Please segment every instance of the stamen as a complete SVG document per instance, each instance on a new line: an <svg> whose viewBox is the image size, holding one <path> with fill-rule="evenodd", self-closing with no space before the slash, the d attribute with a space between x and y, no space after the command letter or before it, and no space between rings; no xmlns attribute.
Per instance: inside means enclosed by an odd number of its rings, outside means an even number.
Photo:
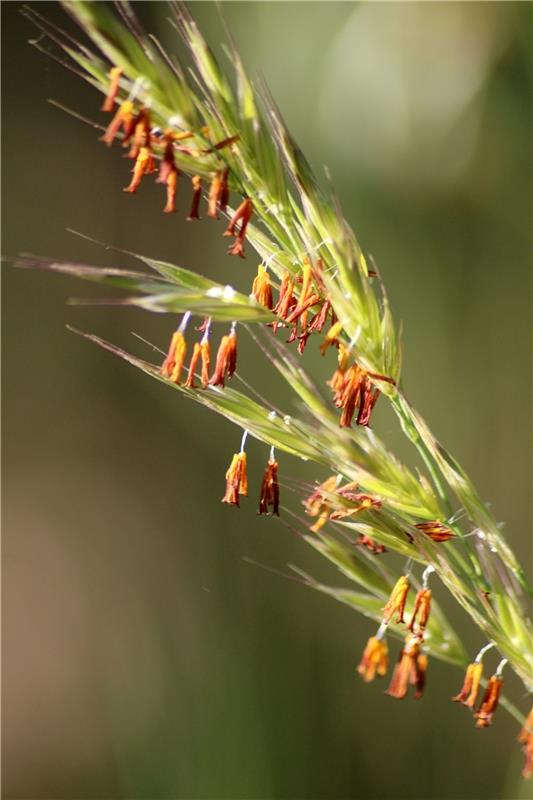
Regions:
<svg viewBox="0 0 533 800"><path fill-rule="evenodd" d="M209 384L209 374L211 358L210 343L207 337L208 329L200 342L202 367L201 370L201 380L203 388L207 388Z"/></svg>
<svg viewBox="0 0 533 800"><path fill-rule="evenodd" d="M385 635L388 627L388 623L386 622L382 622L379 627L376 633L375 638L379 640L381 640Z"/></svg>
<svg viewBox="0 0 533 800"><path fill-rule="evenodd" d="M424 589L427 589L429 576L433 573L435 572L435 568L431 565L429 565L424 571L422 577L422 584Z"/></svg>
<svg viewBox="0 0 533 800"><path fill-rule="evenodd" d="M184 333L188 324L189 320L191 316L191 312L190 311L186 311L177 330L181 333Z"/></svg>
<svg viewBox="0 0 533 800"><path fill-rule="evenodd" d="M279 516L279 501L280 495L278 477L278 464L273 455L274 448L272 446L270 455L261 485L258 512L260 515L265 514L271 514Z"/></svg>
<svg viewBox="0 0 533 800"><path fill-rule="evenodd" d="M401 652L398 662L395 667L391 682L386 694L397 699L403 699L406 695L410 683L415 687L414 699L421 699L425 686L425 676L427 668L427 657L420 650L420 639L416 636L409 635Z"/></svg>
<svg viewBox="0 0 533 800"><path fill-rule="evenodd" d="M386 642L380 637L376 636L369 638L367 643L357 670L365 682L370 682L374 679L376 675L382 677L386 674L388 667L388 648Z"/></svg>
<svg viewBox="0 0 533 800"><path fill-rule="evenodd" d="M435 542L439 543L441 542L445 542L455 537L455 535L453 531L439 521L429 521L427 522L419 523L415 525L418 530L425 534Z"/></svg>
<svg viewBox="0 0 533 800"><path fill-rule="evenodd" d="M493 716L499 704L499 698L503 684L501 673L508 660L504 658L500 663L495 673L489 678L481 704L479 708L474 715L477 728L484 728L489 727L492 723Z"/></svg>
<svg viewBox="0 0 533 800"><path fill-rule="evenodd" d="M253 281L252 288L252 295L258 303L269 309L273 309L273 298L270 280L266 266L260 264L258 268L257 274Z"/></svg>
<svg viewBox="0 0 533 800"><path fill-rule="evenodd" d="M237 255L245 259L244 244L246 234L246 230L252 215L253 209L253 204L251 198L245 198L238 207L230 221L228 226L223 235L224 236L236 236L235 241L228 251L230 255ZM239 230L236 229L240 222Z"/></svg>
<svg viewBox="0 0 533 800"><path fill-rule="evenodd" d="M208 341L210 332L211 322L211 317L208 317L205 323L204 334L202 338L201 343L203 344Z"/></svg>
<svg viewBox="0 0 533 800"><path fill-rule="evenodd" d="M508 658L503 658L498 665L494 676L500 678L502 674L504 669L508 662Z"/></svg>
<svg viewBox="0 0 533 800"><path fill-rule="evenodd" d="M200 175L194 175L191 179L193 190L193 196L191 204L191 208L186 221L191 221L195 219L200 219L199 214L199 208L201 199L202 185L202 180Z"/></svg>
<svg viewBox="0 0 533 800"><path fill-rule="evenodd" d="M188 374L185 384L184 384L186 388L195 388L194 378L196 369L201 356L201 345L195 342L189 367Z"/></svg>
<svg viewBox="0 0 533 800"><path fill-rule="evenodd" d="M135 162L132 179L129 185L122 190L129 193L136 193L139 186L144 175L149 174L155 170L154 159L149 146L141 146Z"/></svg>
<svg viewBox="0 0 533 800"><path fill-rule="evenodd" d="M398 580L393 588L390 596L386 604L383 608L383 621L389 623L396 612L396 623L404 623L404 613L407 596L410 588L410 582L407 575L402 575Z"/></svg>
<svg viewBox="0 0 533 800"><path fill-rule="evenodd" d="M188 320L190 317L190 312L186 312L179 327L172 336L167 355L161 367L160 372L164 377L169 379L173 382L179 384L180 375L184 364L187 348L184 333Z"/></svg>
<svg viewBox="0 0 533 800"><path fill-rule="evenodd" d="M120 79L122 74L122 69L119 67L113 67L108 74L110 80L110 84L107 95L101 108L102 112L112 112L114 108L119 88Z"/></svg>
<svg viewBox="0 0 533 800"><path fill-rule="evenodd" d="M474 660L474 663L481 663L484 655L488 651L496 645L492 642L488 643L488 644L481 648Z"/></svg>
<svg viewBox="0 0 533 800"><path fill-rule="evenodd" d="M247 495L248 491L247 470L247 461L246 454L241 448L241 452L234 454L230 465L226 473L226 490L222 502L230 504L239 507L239 495Z"/></svg>
<svg viewBox="0 0 533 800"><path fill-rule="evenodd" d="M101 139L107 146L111 146L117 134L122 129L125 138L129 134L133 121L133 105L131 101L126 100L119 107Z"/></svg>

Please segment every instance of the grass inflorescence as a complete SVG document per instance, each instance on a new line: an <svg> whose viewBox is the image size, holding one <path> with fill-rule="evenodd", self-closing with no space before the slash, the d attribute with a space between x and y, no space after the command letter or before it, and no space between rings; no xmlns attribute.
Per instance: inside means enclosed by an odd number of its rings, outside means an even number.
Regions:
<svg viewBox="0 0 533 800"><path fill-rule="evenodd" d="M501 694L504 668L513 670L530 693L533 689L532 624L526 609L531 591L522 569L497 524L458 462L445 450L405 396L401 383L401 346L379 270L361 248L331 188L324 192L262 81L252 82L232 41L227 46L230 75L220 65L185 5L170 2L171 21L190 54L195 69L187 71L140 27L128 3L107 4L79 1L62 4L90 41L86 45L55 27L35 10L24 11L54 47L55 55L103 95L102 113L108 115L101 145L125 149L133 164L123 190L134 195L152 175L161 187L163 213L183 213L193 225L206 216L227 221L223 233L230 255L244 259L256 253L260 264L250 276L250 295L173 264L134 254L144 267L141 272L38 259L18 259L19 265L60 272L124 290L124 298L99 301L179 316L163 361L151 364L91 334L81 334L167 386L232 421L244 432L239 449L228 457L224 503L238 506L248 494L246 436L254 437L266 444L264 480L258 490L258 512L278 516L283 488L284 454L313 462L330 476L302 492L304 514L295 517L304 539L354 585L347 589L325 585L298 570L300 580L372 619L378 627L364 648L358 671L366 682L389 672L388 636L404 641L387 691L393 698L423 697L429 656L467 670L463 687L454 700L470 708L478 728L490 726L499 701L524 725L519 738L526 754L525 777L532 772L533 733L528 720ZM238 339L247 329L266 363L279 372L297 398L302 414L295 416L269 406L231 381L238 370ZM376 402L388 402L424 463L424 472L415 472L399 461L370 425ZM462 643L436 602L444 586L478 627L485 645L477 653ZM327 387L317 385L298 359L307 347L319 350L332 366ZM190 207L177 210L177 186L190 181ZM387 550L407 559L401 574L387 564ZM484 679L483 658L497 654L497 668ZM191 316L200 318L200 328L187 327ZM217 322L225 328L217 340Z"/></svg>

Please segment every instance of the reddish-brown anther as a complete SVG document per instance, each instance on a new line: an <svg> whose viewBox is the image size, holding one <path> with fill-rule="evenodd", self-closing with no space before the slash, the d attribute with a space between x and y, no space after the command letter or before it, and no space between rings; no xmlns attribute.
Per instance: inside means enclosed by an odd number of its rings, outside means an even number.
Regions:
<svg viewBox="0 0 533 800"><path fill-rule="evenodd" d="M186 352L186 342L182 331L178 330L173 334L167 355L160 369L161 375L169 379L175 383L179 383L180 374L185 360Z"/></svg>
<svg viewBox="0 0 533 800"><path fill-rule="evenodd" d="M317 303L320 299L320 295L313 291L313 270L310 262L306 259L302 269L302 284L299 298L293 310L284 318L288 324L293 323L300 318L309 308ZM306 320L301 319L302 331L306 329Z"/></svg>
<svg viewBox="0 0 533 800"><path fill-rule="evenodd" d="M261 485L258 514L273 514L279 517L279 499L278 464L276 460L271 457L268 462Z"/></svg>
<svg viewBox="0 0 533 800"><path fill-rule="evenodd" d="M149 174L154 171L155 168L153 156L149 147L140 147L140 149L132 171L133 175L129 185L122 190L129 193L136 193L139 186L144 175Z"/></svg>
<svg viewBox="0 0 533 800"><path fill-rule="evenodd" d="M286 341L290 344L294 342L298 337L298 325L297 323L293 323L289 337Z"/></svg>
<svg viewBox="0 0 533 800"><path fill-rule="evenodd" d="M127 99L119 107L101 139L106 145L111 146L118 133L122 130L125 136L130 131L133 120L133 103Z"/></svg>
<svg viewBox="0 0 533 800"><path fill-rule="evenodd" d="M210 344L208 339L204 338L201 343L201 379L202 387L206 389L209 384L210 356Z"/></svg>
<svg viewBox="0 0 533 800"><path fill-rule="evenodd" d="M177 177L178 178L177 170L168 174L166 181L166 203L163 209L163 213L172 213L176 212Z"/></svg>
<svg viewBox="0 0 533 800"><path fill-rule="evenodd" d="M236 236L234 244L229 248L228 253L231 255L237 255L243 258L245 257L244 246L246 230L252 215L253 209L253 204L250 198L244 199L235 212L223 236Z"/></svg>
<svg viewBox="0 0 533 800"><path fill-rule="evenodd" d="M489 678L481 704L479 708L474 715L476 722L476 727L481 728L489 727L492 723L493 716L498 706L499 698L504 680L499 676L495 674Z"/></svg>
<svg viewBox="0 0 533 800"><path fill-rule="evenodd" d="M339 335L342 331L342 324L337 320L330 328L325 336L323 341L320 346L320 350L322 355L324 355L330 346L336 345L334 346L340 346L340 342L338 338Z"/></svg>
<svg viewBox="0 0 533 800"><path fill-rule="evenodd" d="M435 542L443 542L447 541L455 536L454 532L440 522L436 521L415 524L416 528L431 538Z"/></svg>
<svg viewBox="0 0 533 800"><path fill-rule="evenodd" d="M110 81L108 92L101 108L102 112L112 112L114 109L117 95L119 90L120 78L122 74L122 69L119 67L113 67L108 74Z"/></svg>
<svg viewBox="0 0 533 800"><path fill-rule="evenodd" d="M237 355L237 336L233 329L228 335L223 336L218 349L214 373L209 382L211 385L224 387L226 379L230 379L233 375L236 369Z"/></svg>
<svg viewBox="0 0 533 800"><path fill-rule="evenodd" d="M290 309L295 302L294 295L294 283L289 274L290 273L285 273L282 279L278 301L273 309L274 312L280 319L285 320L288 315Z"/></svg>
<svg viewBox="0 0 533 800"><path fill-rule="evenodd" d="M191 221L195 219L199 219L199 208L201 199L202 185L202 181L200 176L196 175L192 177L193 196L190 211L186 221Z"/></svg>
<svg viewBox="0 0 533 800"><path fill-rule="evenodd" d="M411 632L416 633L419 637L423 638L426 626L429 618L431 606L431 590L427 588L423 588L417 592L411 619L407 627Z"/></svg>
<svg viewBox="0 0 533 800"><path fill-rule="evenodd" d="M231 463L226 473L226 490L222 502L230 504L239 507L239 495L248 495L247 466L246 452L242 451L233 455Z"/></svg>
<svg viewBox="0 0 533 800"><path fill-rule="evenodd" d="M426 678L428 663L428 658L425 654L421 653L418 656L415 669L413 673L411 682L415 689L414 699L421 699L423 695L426 683Z"/></svg>
<svg viewBox="0 0 533 800"><path fill-rule="evenodd" d="M136 117L132 115L125 122L123 126L122 146L127 146L130 141L135 129Z"/></svg>
<svg viewBox="0 0 533 800"><path fill-rule="evenodd" d="M300 300L292 311L286 318L286 322L290 324L296 321L300 318L302 321L302 327L306 328L306 321L303 320L303 316L312 306L317 304L320 300L320 296L317 294L311 294L306 300L302 302L300 297Z"/></svg>
<svg viewBox="0 0 533 800"><path fill-rule="evenodd" d="M333 475L320 484L310 496L304 500L304 504L307 514L314 517L318 517L317 521L309 528L313 532L318 532L326 523L329 517L332 507L332 496L336 490L340 480L339 476Z"/></svg>
<svg viewBox="0 0 533 800"><path fill-rule="evenodd" d="M388 601L383 609L383 621L389 623L396 612L397 615L396 623L404 623L404 615L406 600L410 587L410 582L407 576L404 575L399 578L392 591Z"/></svg>
<svg viewBox="0 0 533 800"><path fill-rule="evenodd" d="M244 242L239 235L234 242L228 249L228 254L241 257L241 258L245 258Z"/></svg>
<svg viewBox="0 0 533 800"><path fill-rule="evenodd" d="M304 351L311 333L308 327L298 337L298 345L297 349L299 354L302 355Z"/></svg>
<svg viewBox="0 0 533 800"><path fill-rule="evenodd" d="M204 149L202 151L203 154L207 154L224 149L226 147L230 147L234 144L240 139L240 135L237 134L220 141L213 145L213 147Z"/></svg>
<svg viewBox="0 0 533 800"><path fill-rule="evenodd" d="M213 177L211 182L208 199L208 216L215 218L219 218L219 212L225 212L229 198L228 178L229 172L227 168L223 170L218 170Z"/></svg>
<svg viewBox="0 0 533 800"><path fill-rule="evenodd" d="M141 147L151 147L151 124L149 112L146 108L141 108L138 113L132 121L131 125L124 131L123 146L130 144L130 149L128 153L128 157L135 160L139 154Z"/></svg>
<svg viewBox="0 0 533 800"><path fill-rule="evenodd" d="M272 289L267 268L263 265L259 265L256 277L254 279L252 286L252 294L257 301L259 303L269 309L273 309L273 300Z"/></svg>
<svg viewBox="0 0 533 800"><path fill-rule="evenodd" d="M463 685L458 695L452 697L452 701L459 702L471 709L474 707L479 690L483 669L482 661L476 661L468 665L465 675Z"/></svg>
<svg viewBox="0 0 533 800"><path fill-rule="evenodd" d="M355 543L358 546L363 546L371 552L377 555L387 552L387 550L385 546L376 542L375 540L365 534L361 534L359 538Z"/></svg>
<svg viewBox="0 0 533 800"><path fill-rule="evenodd" d="M222 213L226 212L229 199L230 195L229 186L229 168L225 168L223 172L222 179L222 186L219 199L219 209Z"/></svg>
<svg viewBox="0 0 533 800"><path fill-rule="evenodd" d="M161 184L165 184L170 173L176 170L174 154L174 148L172 136L169 134L165 136L165 146L162 159L161 159L156 183Z"/></svg>
<svg viewBox="0 0 533 800"><path fill-rule="evenodd" d="M163 210L166 213L172 213L176 211L176 202L178 171L175 162L173 140L171 134L165 135L165 150L160 164L158 176L156 180L157 183L166 185L166 204Z"/></svg>
<svg viewBox="0 0 533 800"><path fill-rule="evenodd" d="M336 401L336 405L342 409L340 424L341 427L348 427L351 425L356 408L360 402L361 394L361 390L364 378L364 373L357 364L353 364L348 368L344 374L342 387L337 394Z"/></svg>
<svg viewBox="0 0 533 800"><path fill-rule="evenodd" d="M312 331L321 332L327 320L328 313L331 307L329 300L325 300L322 305L320 311L315 314L310 322L308 326L308 330Z"/></svg>
<svg viewBox="0 0 533 800"><path fill-rule="evenodd" d="M388 669L388 648L386 642L376 636L369 638L357 670L365 682L370 682L375 679L376 674L381 677L385 676Z"/></svg>
<svg viewBox="0 0 533 800"><path fill-rule="evenodd" d="M366 375L362 379L360 395L359 409L356 421L356 424L362 426L369 426L372 411L380 394L380 390L373 386Z"/></svg>
<svg viewBox="0 0 533 800"><path fill-rule="evenodd" d="M195 379L195 372L201 357L201 346L199 343L195 343L193 348L193 352L190 363L188 371L188 375L186 381L184 385L187 388L195 388L194 377Z"/></svg>
<svg viewBox="0 0 533 800"><path fill-rule="evenodd" d="M345 383L349 360L349 350L340 342L338 349L338 365L336 370L331 378L327 383L331 388L333 392L333 399L336 407L340 407L340 400Z"/></svg>
<svg viewBox="0 0 533 800"><path fill-rule="evenodd" d="M307 513L311 516L317 516L320 512L325 501L326 502L331 503L331 499L329 496L336 492L339 481L339 476L333 475L320 484L316 488L303 502Z"/></svg>
<svg viewBox="0 0 533 800"><path fill-rule="evenodd" d="M381 501L363 493L353 492L347 489L347 487L343 487L335 493L355 504L335 510L331 515L331 520L337 520L353 516L361 512L374 508L379 509L382 505Z"/></svg>
<svg viewBox="0 0 533 800"><path fill-rule="evenodd" d="M221 170L217 170L211 181L208 198L208 208L207 215L213 218L218 218L220 201L223 187L223 173Z"/></svg>
<svg viewBox="0 0 533 800"><path fill-rule="evenodd" d="M408 688L411 683L415 688L414 699L421 699L425 686L425 677L427 669L427 657L420 653L420 640L415 636L409 636L406 641L405 645L400 654L399 660L395 667L391 681L386 693L387 694L397 699L402 699L406 696Z"/></svg>

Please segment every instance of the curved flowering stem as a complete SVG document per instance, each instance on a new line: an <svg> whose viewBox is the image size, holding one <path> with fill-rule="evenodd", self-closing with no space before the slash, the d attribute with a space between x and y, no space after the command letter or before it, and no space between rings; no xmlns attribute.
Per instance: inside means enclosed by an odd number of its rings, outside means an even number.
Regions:
<svg viewBox="0 0 533 800"><path fill-rule="evenodd" d="M306 583L350 605L379 624L378 632L369 639L358 671L366 681L385 673L388 662L386 635L406 637L387 693L402 699L413 685L415 698L420 698L425 688L428 653L456 665L467 665L466 650L432 597L440 580L529 690L533 691L532 627L524 595L531 592L520 564L464 471L437 441L401 389L401 347L385 289L376 266L364 254L331 188L323 189L289 131L266 86L249 80L235 46L230 41L231 78L221 67L184 4L169 2L172 21L194 65L191 75L138 25L127 2L119 2L116 14L106 3L64 0L63 5L96 47L88 47L56 28L35 11L25 11L73 69L104 95L103 112L111 115L101 141L108 146L125 147L133 165L123 190L134 195L152 173L164 191L163 213L176 213L178 181L190 180L191 202L187 218L193 225L204 216L225 220L229 254L243 259L253 250L261 259L248 296L172 264L137 255L152 272L144 273L25 258L18 264L57 271L127 291L129 295L100 301L114 305L132 305L151 312L183 314L162 365L153 365L92 335L83 335L138 368L226 418L271 448L318 464L330 474L303 499L305 514L311 518L304 540L359 586L357 591L329 588L304 576ZM239 323L245 323L262 352L293 391L298 413L289 415L226 384L238 375L237 344ZM403 431L419 452L427 473L415 472L399 461L370 427L373 409L382 394L392 404ZM302 354L309 343L318 341L321 354L334 363L327 396L303 368L288 344ZM279 457L271 450L259 495L259 513L281 513ZM237 506L248 491L244 445L229 463L223 502ZM498 704L503 679L498 669L491 678L476 717L479 726L487 727ZM191 314L202 318L202 336L194 343L186 380L181 379L187 356L186 324ZM375 558L390 549L409 559L404 574L397 578ZM212 323L229 323L221 338L210 376ZM484 685L478 666L467 674L466 684ZM412 574L418 567L425 569L421 585ZM521 741L530 748L527 729ZM282 344L280 331L290 335Z"/></svg>

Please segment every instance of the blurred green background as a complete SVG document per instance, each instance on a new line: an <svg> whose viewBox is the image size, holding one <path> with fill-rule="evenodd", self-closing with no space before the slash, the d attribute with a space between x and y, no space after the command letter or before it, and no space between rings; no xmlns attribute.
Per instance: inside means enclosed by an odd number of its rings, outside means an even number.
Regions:
<svg viewBox="0 0 533 800"><path fill-rule="evenodd" d="M240 432L66 331L67 322L150 356L133 331L165 348L174 320L140 311L66 307L67 298L102 294L98 287L3 266L4 558L3 602L4 796L10 800L169 800L455 798L469 800L525 797L516 723L501 710L492 729L476 731L464 710L449 702L463 676L438 662L430 665L428 693L421 703L392 701L378 682L366 687L353 671L373 625L325 597L248 564L246 557L282 570L289 561L341 585L343 580L282 525L256 516L253 497L239 512L220 504L226 468ZM531 576L531 214L532 210L531 3L253 3L223 3L224 14L252 72L263 73L294 134L317 169L327 162L347 217L382 270L398 320L404 321L404 380L408 395L476 481ZM122 193L129 165L98 142L97 132L46 103L50 97L102 123L97 94L26 43L39 35L20 14L21 3L3 3L3 252L12 255L23 251L99 264L133 267L134 263L67 233L70 227L109 243L191 267L239 287L248 288L257 263L228 258L216 222L188 226L181 215L162 215L162 189L146 181L136 198ZM239 366L242 377L294 412L249 343L243 341ZM178 47L163 3L143 3L139 13L169 47ZM192 5L211 42L220 43L224 35L215 5L206 2ZM411 458L392 416L382 406L375 427L406 458ZM473 654L482 643L481 636L436 589ZM249 448L252 487L259 482L267 452L254 441ZM280 471L310 481L326 477L283 456ZM39 2L38 11L70 27L58 5ZM509 694L526 711L529 703L517 681L508 679ZM315 352L306 362L325 374ZM188 187L182 186L181 210L188 204ZM299 498L285 499L297 511Z"/></svg>

